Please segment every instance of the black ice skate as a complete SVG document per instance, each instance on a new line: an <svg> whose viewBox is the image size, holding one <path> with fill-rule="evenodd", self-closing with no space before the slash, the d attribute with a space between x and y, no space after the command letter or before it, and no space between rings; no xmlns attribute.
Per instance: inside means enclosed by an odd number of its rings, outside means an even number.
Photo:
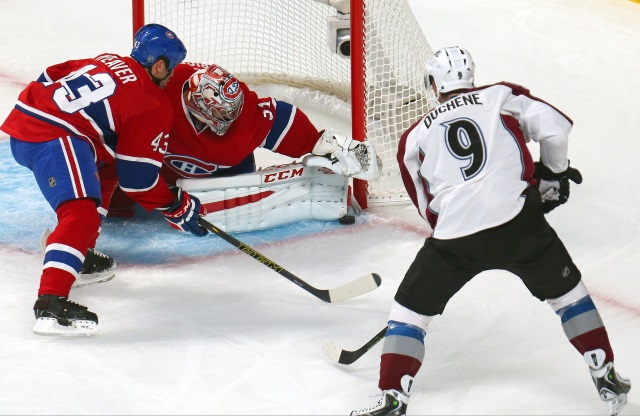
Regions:
<svg viewBox="0 0 640 416"><path fill-rule="evenodd" d="M600 396L601 400L605 401L608 406L612 416L618 415L627 402L627 394L630 390L631 384L629 380L621 377L614 369L613 362L609 362L601 368L597 370L590 369L593 380Z"/></svg>
<svg viewBox="0 0 640 416"><path fill-rule="evenodd" d="M73 287L80 287L108 281L115 277L116 263L114 259L90 247L87 252L80 272Z"/></svg>
<svg viewBox="0 0 640 416"><path fill-rule="evenodd" d="M81 336L90 336L98 333L98 318L96 314L88 310L88 308L71 301L64 297L44 294L39 296L34 306L36 321L33 332L38 335Z"/></svg>
<svg viewBox="0 0 640 416"><path fill-rule="evenodd" d="M413 380L412 376L404 375L401 381L403 391L401 392L397 390L383 390L379 400L375 405L367 408L352 411L349 416L405 416L409 399L411 387Z"/></svg>

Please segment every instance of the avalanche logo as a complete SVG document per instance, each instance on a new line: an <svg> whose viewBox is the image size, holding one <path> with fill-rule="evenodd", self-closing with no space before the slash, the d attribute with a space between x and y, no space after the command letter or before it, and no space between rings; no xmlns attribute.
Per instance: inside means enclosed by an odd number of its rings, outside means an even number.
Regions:
<svg viewBox="0 0 640 416"><path fill-rule="evenodd" d="M170 154L165 156L164 161L174 170L179 173L184 177L193 178L200 178L209 176L218 170L219 166L215 164L205 162L199 159L182 155Z"/></svg>

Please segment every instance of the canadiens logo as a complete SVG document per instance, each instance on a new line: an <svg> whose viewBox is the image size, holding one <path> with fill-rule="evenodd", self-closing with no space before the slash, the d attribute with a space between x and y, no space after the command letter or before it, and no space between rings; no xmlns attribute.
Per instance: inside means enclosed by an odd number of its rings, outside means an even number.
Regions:
<svg viewBox="0 0 640 416"><path fill-rule="evenodd" d="M240 90L239 82L233 78L232 79L228 79L222 89L224 94L224 98L229 101L234 100L237 96Z"/></svg>
<svg viewBox="0 0 640 416"><path fill-rule="evenodd" d="M176 38L175 37L175 36L171 31L167 31L166 34L167 38L172 39Z"/></svg>
<svg viewBox="0 0 640 416"><path fill-rule="evenodd" d="M171 168L179 173L184 177L195 178L205 177L209 176L219 169L219 165L205 162L199 159L187 156L171 154L165 156L165 161Z"/></svg>

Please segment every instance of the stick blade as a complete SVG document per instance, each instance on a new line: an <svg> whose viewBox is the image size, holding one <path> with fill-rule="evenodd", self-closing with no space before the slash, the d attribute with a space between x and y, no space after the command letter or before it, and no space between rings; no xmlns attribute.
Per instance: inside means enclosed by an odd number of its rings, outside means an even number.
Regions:
<svg viewBox="0 0 640 416"><path fill-rule="evenodd" d="M336 363L339 363L340 357L342 350L341 348L340 348L331 341L329 340L325 340L322 347L324 352L330 360Z"/></svg>
<svg viewBox="0 0 640 416"><path fill-rule="evenodd" d="M346 300L369 292L377 288L381 285L381 279L379 275L374 272L340 286L329 290L329 303L334 303Z"/></svg>
<svg viewBox="0 0 640 416"><path fill-rule="evenodd" d="M384 339L387 331L387 325L378 333L365 344L359 348L353 351L349 351L338 347L332 342L326 339L323 344L323 349L326 355L334 362L345 365L349 365L356 361L361 357L380 341Z"/></svg>
<svg viewBox="0 0 640 416"><path fill-rule="evenodd" d="M359 351L348 351L343 349L339 347L329 340L325 340L323 344L323 349L325 353L331 361L338 364L347 365L351 364L357 360L363 353Z"/></svg>

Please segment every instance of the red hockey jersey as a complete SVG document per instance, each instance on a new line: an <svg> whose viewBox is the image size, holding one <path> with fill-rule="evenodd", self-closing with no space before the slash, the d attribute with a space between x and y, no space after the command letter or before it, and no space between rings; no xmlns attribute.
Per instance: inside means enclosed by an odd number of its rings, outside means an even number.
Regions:
<svg viewBox="0 0 640 416"><path fill-rule="evenodd" d="M176 66L172 77L164 90L171 102L175 116L171 131L171 139L161 175L169 182L174 183L177 178L201 178L219 174L225 169L236 165L252 154L257 147L265 148L277 153L296 158L311 152L320 135L318 131L305 114L294 106L286 102L269 97L261 98L245 84L240 82L244 95L244 105L241 113L224 135L220 136L215 133L205 124L190 115L183 100L183 93L186 89L187 80L195 72L208 66L203 64L183 63Z"/></svg>
<svg viewBox="0 0 640 416"><path fill-rule="evenodd" d="M49 67L36 81L30 83L20 94L17 103L0 129L19 140L31 142L43 142L66 136L74 136L85 140L91 144L94 150L96 163L101 172L117 169L120 185L127 194L148 210L169 205L175 198L159 174L168 144L169 132L173 116L171 106L165 94L151 79L143 67L130 57L123 57L113 54L104 54L95 58L69 61Z"/></svg>

